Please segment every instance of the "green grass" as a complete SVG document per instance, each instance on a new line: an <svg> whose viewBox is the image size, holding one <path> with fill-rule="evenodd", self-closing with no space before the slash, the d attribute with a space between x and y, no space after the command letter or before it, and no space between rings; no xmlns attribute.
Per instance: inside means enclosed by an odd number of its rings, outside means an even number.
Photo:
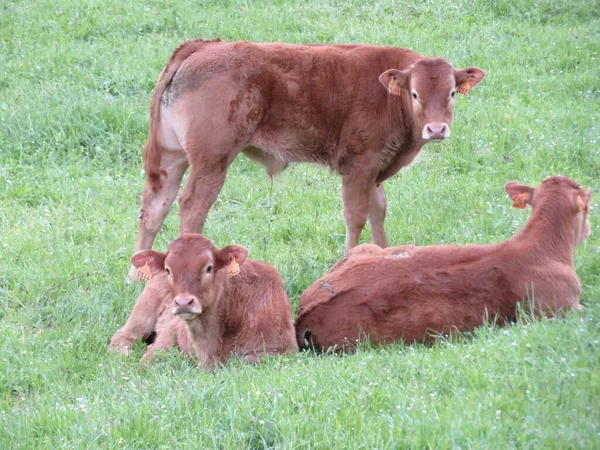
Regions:
<svg viewBox="0 0 600 450"><path fill-rule="evenodd" d="M458 67L478 66L489 74L481 85L457 102L451 141L425 147L418 162L386 183L389 205L387 232L392 244L481 243L506 239L527 220L528 212L512 209L502 186L510 179L537 185L545 176L563 174L600 191L600 38L599 9L594 2L568 0L524 1L271 1L139 1L11 0L0 3L0 400L0 448L424 448L600 448L600 230L597 207L591 210L592 236L575 254L585 311L554 320L522 321L506 329L485 328L459 343L441 342L432 348L397 345L341 357L308 354L272 359L257 367L235 364L209 375L176 354L145 370L138 363L144 347L138 344L135 358L107 354L108 339L124 322L142 286L124 284L136 235L140 193L143 183L140 151L146 137L148 102L155 82L173 48L184 39L199 37L232 40L392 44L432 56L445 56ZM241 157L232 165L225 187L209 218L204 233L219 245L237 242L250 248L252 257L270 262L280 270L295 308L301 292L342 255L344 234L338 179L323 168L297 164L276 181L272 190L262 168ZM175 205L155 245L161 250L176 236L178 211Z"/></svg>

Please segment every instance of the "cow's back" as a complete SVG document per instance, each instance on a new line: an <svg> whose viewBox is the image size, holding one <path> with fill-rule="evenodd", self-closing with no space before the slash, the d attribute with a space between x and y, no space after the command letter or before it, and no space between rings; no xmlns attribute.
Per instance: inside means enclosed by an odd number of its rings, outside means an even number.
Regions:
<svg viewBox="0 0 600 450"><path fill-rule="evenodd" d="M303 293L300 300L300 309L296 322L297 339L300 346L321 349L337 346L341 349L347 349L368 338L374 343L429 341L435 333L450 333L454 330L467 331L483 324L487 315L492 322L496 316L499 322L515 317L515 304L519 299L515 295L509 278L501 266L488 257L448 266L424 266L417 259L414 263L408 258L391 258L387 256L363 257L348 261L343 270L332 271L318 280Z"/></svg>
<svg viewBox="0 0 600 450"><path fill-rule="evenodd" d="M224 357L233 352L244 354L254 353L261 354L266 353L270 354L283 353L297 350L295 335L292 319L292 308L280 275L276 269L265 263L259 261L247 260L241 267L240 274L228 280L228 288L224 293L226 304L223 311L223 346L222 353Z"/></svg>

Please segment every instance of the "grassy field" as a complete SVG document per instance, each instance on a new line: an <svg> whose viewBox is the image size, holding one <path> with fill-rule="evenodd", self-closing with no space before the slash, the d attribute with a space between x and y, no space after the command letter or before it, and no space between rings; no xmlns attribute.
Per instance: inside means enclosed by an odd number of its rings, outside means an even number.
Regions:
<svg viewBox="0 0 600 450"><path fill-rule="evenodd" d="M301 43L367 43L408 47L426 55L447 57L457 67L478 66L488 73L482 84L457 102L452 138L443 144L426 146L418 162L386 183L389 205L387 229L391 244L482 243L506 239L526 222L529 211L514 210L502 187L510 179L537 185L546 175L567 175L598 192L600 188L600 10L596 2L568 0L396 1L222 1L8 0L0 3L0 386L0 448L298 448L326 449L515 448L600 448L600 220L597 207L591 210L592 237L576 251L576 267L582 281L585 311L554 320L522 321L506 329L485 328L462 341L427 347L398 345L340 357L306 354L270 360L255 368L236 363L209 375L176 354L145 370L138 364L144 345L138 344L134 358L107 354L108 339L124 322L142 286L124 284L136 235L140 193L143 183L140 152L146 138L148 103L155 81L173 48L184 39L196 37ZM295 165L276 181L272 190L262 168L241 157L233 165L224 188L209 217L204 233L222 247L235 241L249 247L253 258L268 261L280 270L295 308L301 292L342 255L344 236L338 178L319 166ZM177 235L178 213L176 204L155 244L161 250Z"/></svg>

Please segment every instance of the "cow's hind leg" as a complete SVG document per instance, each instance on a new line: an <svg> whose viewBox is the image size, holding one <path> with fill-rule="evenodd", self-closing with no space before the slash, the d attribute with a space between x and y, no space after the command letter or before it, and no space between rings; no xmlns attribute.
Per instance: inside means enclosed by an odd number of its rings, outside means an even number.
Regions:
<svg viewBox="0 0 600 450"><path fill-rule="evenodd" d="M142 198L142 205L139 220L139 228L135 251L152 248L153 243L156 236L162 225L179 190L183 176L189 164L185 153L181 150L177 151L163 150L161 158L161 170L163 170L165 175L163 178L161 187L155 191L151 183L147 180L143 189ZM136 269L132 266L129 273L128 279L131 281L135 279Z"/></svg>
<svg viewBox="0 0 600 450"><path fill-rule="evenodd" d="M384 223L386 215L386 196L383 184L380 183L376 185L372 192L369 215L369 219L371 227L372 242L377 245L383 248L387 247L388 243L384 227Z"/></svg>
<svg viewBox="0 0 600 450"><path fill-rule="evenodd" d="M180 233L202 233L203 228L209 211L211 207L217 199L225 180L228 166L241 150L237 150L214 154L196 153L205 158L192 162L190 174L179 200L180 208Z"/></svg>

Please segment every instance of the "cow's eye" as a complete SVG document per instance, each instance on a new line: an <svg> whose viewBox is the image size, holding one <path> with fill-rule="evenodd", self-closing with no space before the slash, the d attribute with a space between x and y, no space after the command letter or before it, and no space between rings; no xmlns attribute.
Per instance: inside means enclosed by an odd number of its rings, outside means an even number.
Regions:
<svg viewBox="0 0 600 450"><path fill-rule="evenodd" d="M211 273L212 271L212 267L210 264L208 267L207 265L206 272L207 273Z"/></svg>
<svg viewBox="0 0 600 450"><path fill-rule="evenodd" d="M454 98L456 93L456 91L452 91L451 94L451 98Z"/></svg>
<svg viewBox="0 0 600 450"><path fill-rule="evenodd" d="M165 267L165 271L169 277L171 274L171 270L167 267Z"/></svg>
<svg viewBox="0 0 600 450"><path fill-rule="evenodd" d="M412 92L412 95L414 100L418 100L418 96L416 92Z"/></svg>

